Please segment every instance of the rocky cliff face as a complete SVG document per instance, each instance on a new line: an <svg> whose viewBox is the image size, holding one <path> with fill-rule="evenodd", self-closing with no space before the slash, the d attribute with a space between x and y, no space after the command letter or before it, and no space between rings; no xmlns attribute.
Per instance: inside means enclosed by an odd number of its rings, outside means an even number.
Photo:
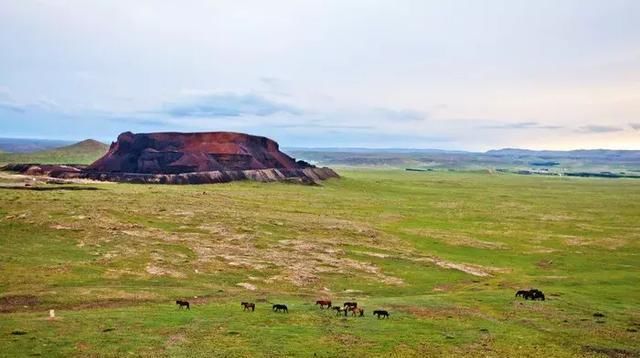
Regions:
<svg viewBox="0 0 640 358"><path fill-rule="evenodd" d="M174 174L198 172L221 171L254 170L275 168L280 169L302 169L310 166L306 163L297 161L280 151L276 142L268 138L239 133L225 132L190 133L160 133L134 134L130 132L126 132L119 135L117 141L112 144L107 154L89 166L86 171L91 172L114 173L163 174Z"/></svg>
<svg viewBox="0 0 640 358"><path fill-rule="evenodd" d="M272 169L218 171L195 172L176 174L150 174L83 172L78 173L70 172L60 173L56 178L69 179L87 179L103 181L109 181L133 183L160 184L203 184L222 183L240 180L252 180L262 182L273 182L280 181L304 184L317 184L321 181L326 179L339 177L334 171L329 168L308 167L304 169Z"/></svg>
<svg viewBox="0 0 640 358"><path fill-rule="evenodd" d="M304 183L317 183L322 180L339 176L329 168L318 168L303 161L297 161L279 150L278 144L273 140L263 137L231 132L181 133L159 133L137 134L126 132L119 135L117 141L112 143L108 152L81 172L60 173L59 177L74 178L83 178L112 181L146 183L189 184L216 183L247 179L259 181L290 181Z"/></svg>

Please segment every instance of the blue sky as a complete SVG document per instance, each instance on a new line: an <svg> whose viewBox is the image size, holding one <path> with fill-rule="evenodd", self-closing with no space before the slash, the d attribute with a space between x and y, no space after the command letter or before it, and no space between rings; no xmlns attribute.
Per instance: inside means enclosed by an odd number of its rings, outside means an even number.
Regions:
<svg viewBox="0 0 640 358"><path fill-rule="evenodd" d="M503 147L550 149L597 148L640 149L640 0L593 0L307 1L161 1L3 0L0 9L0 137L112 140L121 132L230 130L270 136L285 146L405 147L480 150Z"/></svg>

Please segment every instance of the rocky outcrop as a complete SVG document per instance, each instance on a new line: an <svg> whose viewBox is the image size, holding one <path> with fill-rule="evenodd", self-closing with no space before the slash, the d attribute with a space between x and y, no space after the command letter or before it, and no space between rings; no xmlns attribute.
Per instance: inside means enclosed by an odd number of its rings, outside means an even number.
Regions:
<svg viewBox="0 0 640 358"><path fill-rule="evenodd" d="M34 164L12 163L13 164L8 164L0 168L0 170L18 172L22 174L36 176L48 176L57 177L69 173L75 173L79 174L85 166L75 165L63 165L41 164Z"/></svg>
<svg viewBox="0 0 640 358"><path fill-rule="evenodd" d="M58 177L67 179L80 178L104 181L109 181L135 183L164 184L197 184L222 183L240 180L252 180L262 182L269 182L282 181L305 184L316 184L323 180L340 177L334 171L329 168L308 167L303 169L276 169L276 168L253 170L233 171L217 171L197 172L174 174L149 174L127 173L107 173L93 172L67 173Z"/></svg>
<svg viewBox="0 0 640 358"><path fill-rule="evenodd" d="M284 181L308 184L318 183L324 179L340 177L331 169L315 167L304 161L298 161L280 151L277 143L269 138L239 133L223 132L191 133L159 133L137 134L126 132L119 135L117 141L112 143L108 151L104 156L85 168L66 166L42 166L35 164L18 164L6 169L34 175L46 175L57 178L72 179L76 178L133 183L190 184L222 183L237 180L253 180L263 182Z"/></svg>
<svg viewBox="0 0 640 358"><path fill-rule="evenodd" d="M269 138L239 133L227 132L181 133L158 133L136 134L126 132L119 135L117 141L111 144L109 151L101 158L89 166L86 170L92 172L115 173L164 174L174 174L200 172L221 171L255 170L276 168L281 169L299 169L310 166L306 163L297 161L280 151L277 143Z"/></svg>

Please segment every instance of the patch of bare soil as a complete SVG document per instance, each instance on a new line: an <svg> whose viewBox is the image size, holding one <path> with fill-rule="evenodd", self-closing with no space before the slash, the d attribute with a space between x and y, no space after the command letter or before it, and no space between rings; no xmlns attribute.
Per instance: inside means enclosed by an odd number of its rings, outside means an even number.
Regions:
<svg viewBox="0 0 640 358"><path fill-rule="evenodd" d="M629 350L621 348L614 348L591 346L587 345L582 347L583 351L586 353L594 353L604 355L611 358L631 358L640 357L640 352L636 351Z"/></svg>
<svg viewBox="0 0 640 358"><path fill-rule="evenodd" d="M25 306L29 307L39 305L39 300L37 296L31 295L10 295L6 296L0 297L0 313L9 313L18 311L25 308Z"/></svg>
<svg viewBox="0 0 640 358"><path fill-rule="evenodd" d="M536 263L536 266L540 268L545 269L552 267L553 263L553 260L541 260Z"/></svg>
<svg viewBox="0 0 640 358"><path fill-rule="evenodd" d="M446 319L452 317L467 317L471 316L478 317L482 317L481 311L463 307L440 307L434 308L411 306L397 306L398 310L407 312L419 318L432 319Z"/></svg>
<svg viewBox="0 0 640 358"><path fill-rule="evenodd" d="M535 247L535 248L527 252L527 253L534 254L546 254L555 252L559 251L557 249L542 247Z"/></svg>
<svg viewBox="0 0 640 358"><path fill-rule="evenodd" d="M499 242L493 242L480 240L464 233L433 229L425 228L418 229L405 229L404 231L411 234L423 236L432 239L451 245L469 247L484 249L504 249L508 248L506 244Z"/></svg>
<svg viewBox="0 0 640 358"><path fill-rule="evenodd" d="M357 253L374 257L384 258L388 258L392 257L415 262L427 262L443 268L458 270L474 276L485 277L497 272L508 272L508 269L484 266L475 264L457 263L445 260L441 258L430 256L421 256L416 254L404 253L399 253L394 255L390 254L382 254L373 252L359 251L355 251Z"/></svg>
<svg viewBox="0 0 640 358"><path fill-rule="evenodd" d="M123 297L100 299L96 299L84 302L78 302L63 304L47 304L46 309L71 310L78 310L98 308L107 308L124 307L154 301L149 296L144 294L137 296ZM29 295L15 295L0 297L0 313L11 313L21 311L25 311L33 309L43 309L42 304L37 296Z"/></svg>
<svg viewBox="0 0 640 358"><path fill-rule="evenodd" d="M107 299L101 299L62 306L54 306L54 308L61 309L82 310L86 309L107 308L112 308L132 306L146 302L150 302L150 300L142 299L115 298L114 298Z"/></svg>
<svg viewBox="0 0 640 358"><path fill-rule="evenodd" d="M171 335L167 338L166 345L170 347L171 346L179 345L184 343L188 341L184 334L178 333L176 334Z"/></svg>
<svg viewBox="0 0 640 358"><path fill-rule="evenodd" d="M556 214L544 214L539 217L541 221L554 222L558 222L575 220L575 217L569 216L570 215Z"/></svg>
<svg viewBox="0 0 640 358"><path fill-rule="evenodd" d="M627 240L619 238L593 238L593 239L575 236L565 235L560 236L563 238L566 245L573 246L593 246L605 249L611 250L615 250L626 245L627 245Z"/></svg>
<svg viewBox="0 0 640 358"><path fill-rule="evenodd" d="M363 340L359 337L354 335L348 334L338 334L333 336L332 341L341 343L343 345L348 346L357 344Z"/></svg>
<svg viewBox="0 0 640 358"><path fill-rule="evenodd" d="M236 285L244 288L251 291L254 291L258 288L254 285L249 283L241 282L242 283L237 283Z"/></svg>
<svg viewBox="0 0 640 358"><path fill-rule="evenodd" d="M180 272L166 268L160 267L155 265L155 264L150 263L146 266L145 271L148 273L152 275L161 276L169 276L175 278L182 278L186 277L186 275Z"/></svg>
<svg viewBox="0 0 640 358"><path fill-rule="evenodd" d="M457 270L474 276L483 277L491 276L494 272L507 272L508 270L500 268L484 266L474 264L462 263L457 263L445 260L440 258L434 257L420 257L418 258L413 258L412 261L425 262L429 262L434 264L437 266L444 268Z"/></svg>

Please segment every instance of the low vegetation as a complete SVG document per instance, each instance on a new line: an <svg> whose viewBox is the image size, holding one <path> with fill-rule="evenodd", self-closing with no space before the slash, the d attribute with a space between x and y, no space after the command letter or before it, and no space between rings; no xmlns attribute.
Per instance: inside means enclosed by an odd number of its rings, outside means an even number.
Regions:
<svg viewBox="0 0 640 358"><path fill-rule="evenodd" d="M622 357L640 355L640 288L638 284L640 244L640 187L638 180L523 176L504 174L448 172L408 172L400 170L342 170L343 179L326 181L322 186L245 182L210 185L142 185L106 183L34 184L26 189L19 181L26 180L4 175L0 184L0 356L40 355L45 356L318 356L484 356ZM364 317L339 316L314 304L320 299L330 299L336 304L355 300L365 311ZM544 290L545 300L525 300L514 293L533 288ZM289 314L272 312L272 304L287 304ZM255 311L242 310L241 301L256 302ZM378 309L389 311L389 319L371 316ZM180 309L175 300L189 301L190 309Z"/></svg>

